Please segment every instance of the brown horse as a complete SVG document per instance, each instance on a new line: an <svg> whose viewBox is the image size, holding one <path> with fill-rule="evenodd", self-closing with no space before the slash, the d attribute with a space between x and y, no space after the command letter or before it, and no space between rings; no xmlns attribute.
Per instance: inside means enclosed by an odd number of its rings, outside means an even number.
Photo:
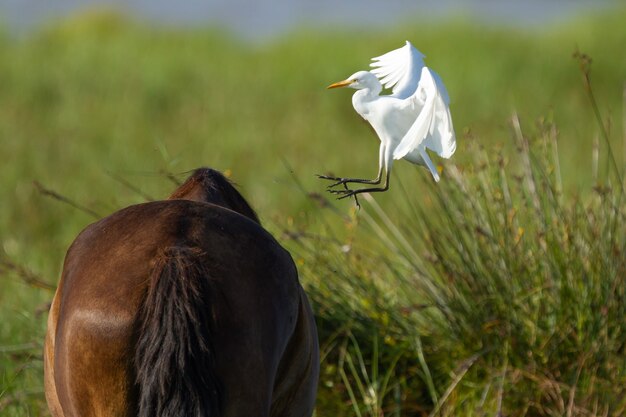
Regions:
<svg viewBox="0 0 626 417"><path fill-rule="evenodd" d="M314 405L319 369L318 341L314 319L291 257L261 225L255 213L227 179L212 169L199 169L165 201L150 202L125 208L87 227L76 239L68 250L61 279L50 310L44 353L46 397L53 417L129 416L152 417L311 416Z"/></svg>

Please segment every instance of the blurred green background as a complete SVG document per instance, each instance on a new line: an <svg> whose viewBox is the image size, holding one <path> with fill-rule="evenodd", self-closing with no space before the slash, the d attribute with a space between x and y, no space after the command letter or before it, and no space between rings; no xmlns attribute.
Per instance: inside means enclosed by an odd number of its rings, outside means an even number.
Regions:
<svg viewBox="0 0 626 417"><path fill-rule="evenodd" d="M44 415L40 353L50 292L24 282L29 273L55 286L66 248L85 225L122 207L150 199L164 198L187 173L198 166L209 166L228 173L258 213L264 225L297 252L295 244L283 236L286 231L351 235L345 219L358 216L350 201L323 200L325 184L315 178L317 172L368 178L376 174L378 139L352 109L349 91L325 91L326 86L368 66L370 58L401 46L407 38L427 56L426 63L441 75L449 92L459 148L449 163L470 169L474 161L467 150L470 145L483 148L489 153L502 151L515 166L510 120L513 113L519 115L523 133L538 137L554 125L565 195L584 197L596 182L607 182L607 155L574 52L579 51L592 57L591 80L620 170L626 162L624 111L626 71L626 9L593 13L539 26L484 25L463 17L422 20L389 27L318 30L313 25L254 43L215 28L163 26L143 23L116 12L83 12L17 35L7 29L0 31L0 193L3 201L0 221L0 415ZM374 198L397 224L402 226L400 184L412 198L428 200L431 180L427 171L401 161L395 165L390 191ZM79 204L94 215L46 195L36 183ZM592 172L594 143L600 143L598 175ZM319 206L331 205L341 215L328 220ZM316 271L308 269L302 277L305 287Z"/></svg>

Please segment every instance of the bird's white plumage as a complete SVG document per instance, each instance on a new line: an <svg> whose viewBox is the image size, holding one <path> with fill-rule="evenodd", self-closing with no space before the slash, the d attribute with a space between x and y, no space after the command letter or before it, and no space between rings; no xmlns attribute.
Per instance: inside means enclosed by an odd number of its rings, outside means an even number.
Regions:
<svg viewBox="0 0 626 417"><path fill-rule="evenodd" d="M405 46L387 53L378 57L372 58L373 62L369 65L374 68L370 71L377 76L385 88L392 88L392 96L403 99L412 95L416 90L420 77L421 70L424 66L423 60L424 56L408 42L407 40Z"/></svg>
<svg viewBox="0 0 626 417"><path fill-rule="evenodd" d="M352 102L356 111L371 124L381 141L378 177L374 180L356 180L326 177L324 178L339 180L332 186L354 182L379 184L383 168L386 174L385 188L369 188L360 190L334 191L348 195L355 195L360 192L384 191L388 187L391 168L394 159L404 159L427 167L435 180L439 182L439 174L435 165L430 159L427 149L436 152L440 157L450 158L456 150L456 141L449 106L449 96L440 76L424 64L424 57L408 40L404 46L372 59L372 71L359 71L343 81L333 84L329 88L348 86L358 90L353 96ZM384 87L392 90L390 95L380 95Z"/></svg>
<svg viewBox="0 0 626 417"><path fill-rule="evenodd" d="M415 121L402 138L393 152L394 159L401 159L411 152L418 149L422 145L434 151L441 157L448 158L453 154L456 148L456 142L449 107L449 97L446 89L439 75L424 65L424 56L407 40L405 46L372 59L370 66L375 67L371 72L378 77L385 88L392 88L391 97L413 100L414 104L406 107L401 111L412 112L416 116Z"/></svg>
<svg viewBox="0 0 626 417"><path fill-rule="evenodd" d="M420 108L415 121L400 141L393 153L394 160L403 158L412 151L425 147L434 151L440 156L446 158L450 158L456 149L456 141L449 109L445 89L439 86L433 72L426 67L423 67L416 91L408 100L414 100L416 108Z"/></svg>

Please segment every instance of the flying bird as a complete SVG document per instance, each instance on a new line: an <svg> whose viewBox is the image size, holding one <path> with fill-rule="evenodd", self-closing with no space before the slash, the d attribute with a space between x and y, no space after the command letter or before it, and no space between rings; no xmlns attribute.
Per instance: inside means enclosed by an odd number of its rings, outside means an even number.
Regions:
<svg viewBox="0 0 626 417"><path fill-rule="evenodd" d="M449 106L449 96L439 75L424 65L424 56L407 40L405 46L372 59L372 71L358 71L345 80L331 84L327 88L349 87L357 90L352 97L352 104L357 113L371 125L380 139L378 175L373 179L346 178L323 175L318 175L319 178L334 181L328 188L331 193L338 194L340 199L354 196L358 206L357 194L362 193L380 192L388 190L392 165L394 160L403 159L415 164L426 166L436 182L440 179L439 173L429 156L427 149L433 151L441 157L450 158L456 150L456 141ZM378 186L358 189L349 189L347 183L369 184ZM393 90L387 95L380 95L384 88ZM346 189L334 189L341 184ZM384 186L380 185L384 175Z"/></svg>

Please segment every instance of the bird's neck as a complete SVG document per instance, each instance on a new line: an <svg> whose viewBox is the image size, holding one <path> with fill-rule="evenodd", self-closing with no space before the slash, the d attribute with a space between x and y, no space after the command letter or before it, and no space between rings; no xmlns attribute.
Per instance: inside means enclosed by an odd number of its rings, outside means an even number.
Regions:
<svg viewBox="0 0 626 417"><path fill-rule="evenodd" d="M355 96L358 95L365 99L372 99L378 96L382 91L382 86L380 83L376 83L376 84L369 86L359 90L355 93Z"/></svg>
<svg viewBox="0 0 626 417"><path fill-rule="evenodd" d="M379 84L377 85L357 90L354 94L352 100L355 107L364 104L377 98L382 91L382 86Z"/></svg>

